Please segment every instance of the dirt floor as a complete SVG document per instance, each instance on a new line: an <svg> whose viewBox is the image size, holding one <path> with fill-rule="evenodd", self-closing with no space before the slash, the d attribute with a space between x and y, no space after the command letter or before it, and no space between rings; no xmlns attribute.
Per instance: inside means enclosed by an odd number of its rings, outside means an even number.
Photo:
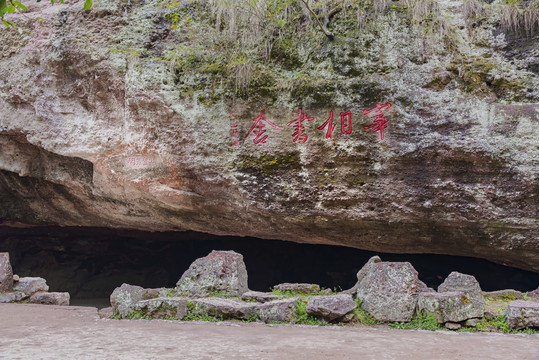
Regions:
<svg viewBox="0 0 539 360"><path fill-rule="evenodd" d="M150 320L123 320L99 319L96 308L86 307L66 307L22 304L0 304L0 359L209 359L310 359L500 359L539 360L539 335L514 335L483 333L465 333L342 327L332 326L321 327L290 325L269 325L254 323L221 322L215 323Z"/></svg>

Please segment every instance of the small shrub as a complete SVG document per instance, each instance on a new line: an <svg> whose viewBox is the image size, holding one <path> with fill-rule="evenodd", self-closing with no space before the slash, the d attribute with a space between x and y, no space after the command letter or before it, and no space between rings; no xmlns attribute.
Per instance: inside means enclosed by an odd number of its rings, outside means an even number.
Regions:
<svg viewBox="0 0 539 360"><path fill-rule="evenodd" d="M118 320L122 319L122 318L120 314L115 312L116 313L113 313L110 317L111 319L115 319Z"/></svg>
<svg viewBox="0 0 539 360"><path fill-rule="evenodd" d="M419 329L435 331L444 329L438 322L435 316L431 314L419 314L409 322L395 322L389 323L390 327L398 329Z"/></svg>
<svg viewBox="0 0 539 360"><path fill-rule="evenodd" d="M126 317L126 319L131 320L150 320L154 319L150 316L145 314L140 311L136 311L131 313Z"/></svg>

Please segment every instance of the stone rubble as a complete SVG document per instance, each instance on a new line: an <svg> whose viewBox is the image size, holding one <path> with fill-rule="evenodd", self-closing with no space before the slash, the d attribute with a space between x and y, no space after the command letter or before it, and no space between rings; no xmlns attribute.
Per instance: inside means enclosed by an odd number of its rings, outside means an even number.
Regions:
<svg viewBox="0 0 539 360"><path fill-rule="evenodd" d="M70 302L70 295L66 292L48 292L49 288L45 279L38 277L21 277L13 274L8 253L0 253L0 303L23 302L52 305L62 305L67 306Z"/></svg>

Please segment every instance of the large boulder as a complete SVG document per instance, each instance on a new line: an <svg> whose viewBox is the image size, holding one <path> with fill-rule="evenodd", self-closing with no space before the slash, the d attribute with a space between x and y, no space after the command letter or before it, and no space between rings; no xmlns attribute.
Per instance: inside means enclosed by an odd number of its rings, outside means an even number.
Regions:
<svg viewBox="0 0 539 360"><path fill-rule="evenodd" d="M361 307L377 320L390 322L395 321L411 321L417 302L418 274L411 264L407 262L380 262L372 265L372 269L368 272L361 282L356 297L362 301Z"/></svg>
<svg viewBox="0 0 539 360"><path fill-rule="evenodd" d="M0 255L0 293L11 291L13 287L13 275L12 268L10 262L9 253L3 252Z"/></svg>
<svg viewBox="0 0 539 360"><path fill-rule="evenodd" d="M145 289L139 286L130 285L124 283L119 287L114 290L110 297L110 301L111 305L115 312L121 315L121 317L125 317L134 310L135 306L138 302L142 300L146 300L158 297L158 292L154 289Z"/></svg>
<svg viewBox="0 0 539 360"><path fill-rule="evenodd" d="M46 284L46 280L40 277L23 277L25 278L20 278L18 282L16 282L13 289L17 291L21 291L27 295L30 296L38 292L46 292L49 290L49 286Z"/></svg>
<svg viewBox="0 0 539 360"><path fill-rule="evenodd" d="M193 312L193 314L203 314L205 313L212 316L220 317L224 319L241 319L246 320L250 318L255 311L256 304L243 302L239 300L213 297L214 298L202 298L189 300L194 306L189 310Z"/></svg>
<svg viewBox="0 0 539 360"><path fill-rule="evenodd" d="M372 269L374 264L381 262L381 258L378 256L372 256L367 262L358 272L356 276L357 276L357 281L355 285L351 288L342 292L350 294L356 296L360 284L363 279Z"/></svg>
<svg viewBox="0 0 539 360"><path fill-rule="evenodd" d="M153 318L160 319L170 317L181 319L187 314L187 298L171 297L161 297L153 299L139 301L134 307L134 311L139 311L146 315L150 316Z"/></svg>
<svg viewBox="0 0 539 360"><path fill-rule="evenodd" d="M176 284L176 293L181 296L200 297L206 297L217 293L227 296L238 296L248 291L248 276L242 255L232 251L212 251L208 256L200 258L194 261Z"/></svg>
<svg viewBox="0 0 539 360"><path fill-rule="evenodd" d="M288 291L295 293L301 293L305 294L316 293L320 292L320 286L316 284L304 283L281 283L283 284L278 284L273 287L275 290Z"/></svg>
<svg viewBox="0 0 539 360"><path fill-rule="evenodd" d="M311 315L323 318L329 321L340 318L346 315L356 309L357 305L350 294L336 294L338 295L322 296L313 296L309 298L306 308L306 312Z"/></svg>
<svg viewBox="0 0 539 360"><path fill-rule="evenodd" d="M509 303L506 311L506 315L507 321L509 325L512 329L521 329L527 327L539 327L539 301L530 301L516 300Z"/></svg>
<svg viewBox="0 0 539 360"><path fill-rule="evenodd" d="M61 305L66 306L70 304L70 294L67 292L38 292L30 296L29 302L37 304L56 305Z"/></svg>
<svg viewBox="0 0 539 360"><path fill-rule="evenodd" d="M478 307L477 304L471 301L464 292L457 291L455 292L445 292L441 293L433 292L421 292L418 294L417 311L419 313L429 313L435 315L439 323L454 322L458 322L474 318L478 318L483 316L483 309Z"/></svg>
<svg viewBox="0 0 539 360"><path fill-rule="evenodd" d="M438 292L450 292L461 291L466 295L473 304L473 308L479 309L480 315L477 317L482 317L484 313L484 297L478 281L473 276L456 272L451 272L441 285L438 288Z"/></svg>
<svg viewBox="0 0 539 360"><path fill-rule="evenodd" d="M290 322L294 320L296 316L297 308L297 302L299 298L295 297L285 299L268 302L261 304L256 305L255 311L259 319L267 323L276 322Z"/></svg>

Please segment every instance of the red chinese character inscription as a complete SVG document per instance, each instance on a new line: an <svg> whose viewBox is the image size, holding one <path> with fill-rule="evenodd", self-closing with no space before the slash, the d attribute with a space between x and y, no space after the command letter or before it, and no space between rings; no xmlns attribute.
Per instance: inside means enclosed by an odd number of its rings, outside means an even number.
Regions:
<svg viewBox="0 0 539 360"><path fill-rule="evenodd" d="M238 127L236 121L235 116L232 112L231 114L232 121L231 128L232 146L239 146L239 136Z"/></svg>
<svg viewBox="0 0 539 360"><path fill-rule="evenodd" d="M346 134L348 135L352 133L352 132L352 131L351 111L346 112L340 114L341 118L341 132L342 134Z"/></svg>
<svg viewBox="0 0 539 360"><path fill-rule="evenodd" d="M247 138L252 132L256 135L253 141L254 144L265 143L269 135L264 135L265 132L264 127L266 126L265 122L269 125L278 130L281 130L281 128L267 120L263 117L263 111L261 111L259 117L253 120L253 124L251 128L247 134L245 138Z"/></svg>
<svg viewBox="0 0 539 360"><path fill-rule="evenodd" d="M332 112L331 110L329 119L322 125L316 129L323 131L322 130L327 126L328 128L326 134L326 139L333 139L333 132L336 125L333 125L333 110Z"/></svg>
<svg viewBox="0 0 539 360"><path fill-rule="evenodd" d="M302 123L306 120L311 121L315 119L312 117L308 117L307 113L302 113L302 109L300 107L298 114L293 115L293 117L297 117L297 119L291 121L286 125L289 126L293 125L296 131L291 136L294 137L293 142L298 142L300 145L306 142L309 136L305 132L304 127Z"/></svg>
<svg viewBox="0 0 539 360"><path fill-rule="evenodd" d="M376 115L372 118L374 123L369 126L364 127L365 130L373 128L373 132L380 130L381 140L384 140L384 129L388 127L385 125L389 120L385 118L382 112L383 107L388 109L393 106L389 103L384 104L376 104L376 107L370 110L364 110L362 115L366 115L374 111Z"/></svg>

